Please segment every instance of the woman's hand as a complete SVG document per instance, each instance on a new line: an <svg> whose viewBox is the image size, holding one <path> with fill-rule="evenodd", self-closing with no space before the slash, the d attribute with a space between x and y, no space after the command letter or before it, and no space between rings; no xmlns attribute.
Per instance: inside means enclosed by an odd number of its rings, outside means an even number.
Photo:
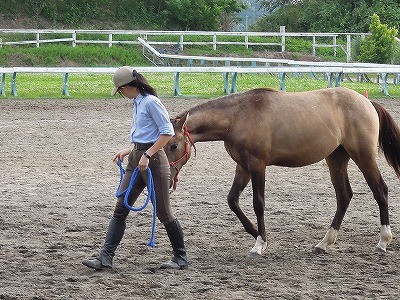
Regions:
<svg viewBox="0 0 400 300"><path fill-rule="evenodd" d="M131 148L127 148L123 150L122 150L115 154L114 158L113 156L113 161L116 163L118 163L118 159L119 160L123 161L124 157L128 155L129 155L132 150Z"/></svg>
<svg viewBox="0 0 400 300"><path fill-rule="evenodd" d="M142 171L146 170L148 166L149 162L149 160L146 156L142 155L139 161L138 166L139 170Z"/></svg>

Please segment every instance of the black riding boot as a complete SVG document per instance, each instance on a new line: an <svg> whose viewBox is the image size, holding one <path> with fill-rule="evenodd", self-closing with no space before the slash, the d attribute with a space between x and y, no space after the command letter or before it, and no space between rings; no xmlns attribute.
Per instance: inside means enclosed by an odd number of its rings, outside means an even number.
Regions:
<svg viewBox="0 0 400 300"><path fill-rule="evenodd" d="M119 244L124 234L125 229L126 225L125 220L112 218L110 221L106 235L104 244L102 249L99 255L95 258L91 258L83 260L82 263L86 266L93 269L100 270L104 268L112 268L112 260L115 254L115 251Z"/></svg>
<svg viewBox="0 0 400 300"><path fill-rule="evenodd" d="M171 260L161 265L161 268L182 269L188 266L188 262L185 249L183 235L183 231L179 222L176 218L173 222L164 223L164 225L166 230L173 249L174 256Z"/></svg>

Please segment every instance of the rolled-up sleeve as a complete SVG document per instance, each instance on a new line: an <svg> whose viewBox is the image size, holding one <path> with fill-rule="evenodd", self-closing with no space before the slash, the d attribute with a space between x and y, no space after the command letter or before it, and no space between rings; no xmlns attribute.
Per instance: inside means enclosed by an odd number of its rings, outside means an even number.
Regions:
<svg viewBox="0 0 400 300"><path fill-rule="evenodd" d="M150 114L157 126L159 130L159 134L162 135L167 135L172 136L174 135L174 131L172 123L171 123L169 115L165 107L160 100L156 97L155 97L154 101L150 101L148 102L149 108L148 106L149 112Z"/></svg>

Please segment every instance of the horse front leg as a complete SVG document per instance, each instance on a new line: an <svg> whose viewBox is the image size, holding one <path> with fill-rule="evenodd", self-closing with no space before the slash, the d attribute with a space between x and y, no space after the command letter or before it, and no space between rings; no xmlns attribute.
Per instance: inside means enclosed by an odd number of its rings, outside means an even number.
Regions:
<svg viewBox="0 0 400 300"><path fill-rule="evenodd" d="M264 216L265 200L264 196L265 192L265 169L261 168L260 170L252 171L251 176L253 191L253 207L257 218L258 232L255 245L251 250L248 257L256 257L263 254L261 253L266 249L267 245Z"/></svg>
<svg viewBox="0 0 400 300"><path fill-rule="evenodd" d="M239 197L242 192L250 180L250 173L237 164L236 167L235 177L227 198L229 207L236 215L239 219L244 227L244 229L256 239L258 234L257 228L249 219L242 210L239 204Z"/></svg>

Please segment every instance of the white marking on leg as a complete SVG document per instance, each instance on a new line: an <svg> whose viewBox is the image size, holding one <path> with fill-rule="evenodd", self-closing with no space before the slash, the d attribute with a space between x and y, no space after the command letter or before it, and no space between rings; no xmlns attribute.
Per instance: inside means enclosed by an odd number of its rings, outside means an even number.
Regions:
<svg viewBox="0 0 400 300"><path fill-rule="evenodd" d="M390 225L383 225L381 226L380 235L380 240L376 247L377 250L379 251L386 252L386 246L390 243L392 239L392 235Z"/></svg>
<svg viewBox="0 0 400 300"><path fill-rule="evenodd" d="M326 251L328 247L335 243L337 236L338 232L339 231L331 227L329 229L324 237L321 242L320 242L314 247L325 251Z"/></svg>
<svg viewBox="0 0 400 300"><path fill-rule="evenodd" d="M261 236L257 236L256 242L253 248L251 249L250 254L250 255L254 255L256 254L261 255L264 250L265 250L267 246L267 242L263 240Z"/></svg>

